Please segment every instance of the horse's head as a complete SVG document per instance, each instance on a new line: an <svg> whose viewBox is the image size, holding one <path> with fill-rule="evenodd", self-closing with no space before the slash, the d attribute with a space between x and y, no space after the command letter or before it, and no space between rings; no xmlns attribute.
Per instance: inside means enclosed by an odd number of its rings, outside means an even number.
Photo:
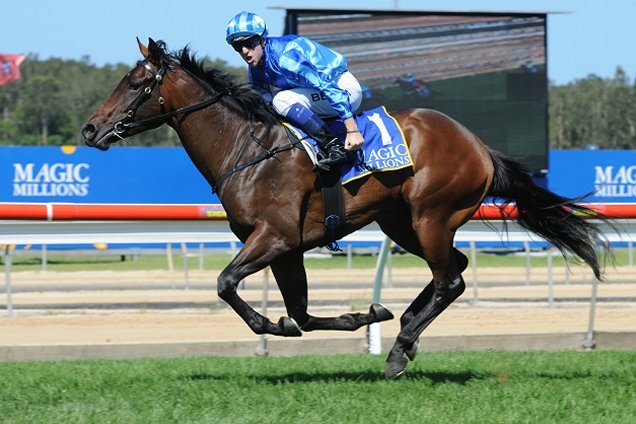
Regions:
<svg viewBox="0 0 636 424"><path fill-rule="evenodd" d="M86 145L103 150L107 150L111 144L140 132L157 127L165 123L167 119L151 119L155 117L160 117L165 112L164 99L161 95L160 89L165 75L170 65L170 61L160 44L150 39L147 47L137 39L143 58L120 82L108 98L101 104L97 110L84 126L81 131Z"/></svg>

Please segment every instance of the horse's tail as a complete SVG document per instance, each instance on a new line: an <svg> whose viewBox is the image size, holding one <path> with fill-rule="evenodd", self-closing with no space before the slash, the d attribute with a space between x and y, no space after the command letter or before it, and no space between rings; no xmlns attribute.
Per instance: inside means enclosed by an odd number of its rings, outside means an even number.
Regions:
<svg viewBox="0 0 636 424"><path fill-rule="evenodd" d="M516 206L519 224L526 229L541 236L558 248L566 258L570 255L575 254L591 267L596 277L602 280L602 273L596 248L597 244L605 239L596 225L584 217L592 217L607 221L608 219L600 214L577 203L577 199L570 199L562 197L534 183L526 166L519 162L496 151L489 149L494 167L494 176L488 195L503 201L504 205L514 202ZM502 207L502 218L506 219ZM606 244L602 245L607 249Z"/></svg>

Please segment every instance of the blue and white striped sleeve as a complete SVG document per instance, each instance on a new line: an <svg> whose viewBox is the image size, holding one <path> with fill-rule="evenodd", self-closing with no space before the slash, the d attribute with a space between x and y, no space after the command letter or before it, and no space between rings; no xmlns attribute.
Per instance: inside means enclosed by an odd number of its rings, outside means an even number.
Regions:
<svg viewBox="0 0 636 424"><path fill-rule="evenodd" d="M330 72L329 63L320 63L327 70L319 71L314 62L310 59L315 51L307 46L303 46L305 50L300 50L297 45L294 48L288 49L281 56L279 62L280 71L287 80L303 87L311 87L323 93L339 116L343 120L351 117L352 115L348 94L338 86L333 76L334 72ZM321 59L313 57L315 62ZM309 47L313 46L309 43Z"/></svg>

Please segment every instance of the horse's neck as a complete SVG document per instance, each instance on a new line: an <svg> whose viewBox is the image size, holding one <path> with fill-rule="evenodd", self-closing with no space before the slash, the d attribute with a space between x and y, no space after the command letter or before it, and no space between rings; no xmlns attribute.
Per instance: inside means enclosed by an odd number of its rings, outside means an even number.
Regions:
<svg viewBox="0 0 636 424"><path fill-rule="evenodd" d="M177 133L184 148L192 161L208 182L212 188L216 188L216 182L233 167L245 142L251 124L228 109L220 102L199 111L192 113L185 119L181 119L179 125L171 125Z"/></svg>
<svg viewBox="0 0 636 424"><path fill-rule="evenodd" d="M255 155L252 149L258 149L257 143L251 143L253 136L251 132L261 126L234 112L222 98L220 101L200 110L190 113L183 117L178 117L170 122L170 126L176 131L187 153L195 165L213 188L217 188L215 183L225 175L230 172L237 162ZM170 106L176 109L189 106L197 102L206 100L213 95L186 73L183 78L189 78L189 83L194 84L188 96L184 93L188 90L179 89L175 94L176 103Z"/></svg>
<svg viewBox="0 0 636 424"><path fill-rule="evenodd" d="M227 137L231 130L225 124L222 119L218 119L218 112L214 111L212 106L205 110L193 113L178 125L173 127L177 133L182 144L187 153L195 165L212 186L222 172L225 153L232 148Z"/></svg>

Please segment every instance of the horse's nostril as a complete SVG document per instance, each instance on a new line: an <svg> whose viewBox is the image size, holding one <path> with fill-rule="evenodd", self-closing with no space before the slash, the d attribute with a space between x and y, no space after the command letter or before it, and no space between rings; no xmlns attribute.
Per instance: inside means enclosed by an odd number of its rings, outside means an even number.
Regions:
<svg viewBox="0 0 636 424"><path fill-rule="evenodd" d="M81 132L84 138L88 140L92 139L95 135L95 126L91 124L86 124L88 125L85 125Z"/></svg>

